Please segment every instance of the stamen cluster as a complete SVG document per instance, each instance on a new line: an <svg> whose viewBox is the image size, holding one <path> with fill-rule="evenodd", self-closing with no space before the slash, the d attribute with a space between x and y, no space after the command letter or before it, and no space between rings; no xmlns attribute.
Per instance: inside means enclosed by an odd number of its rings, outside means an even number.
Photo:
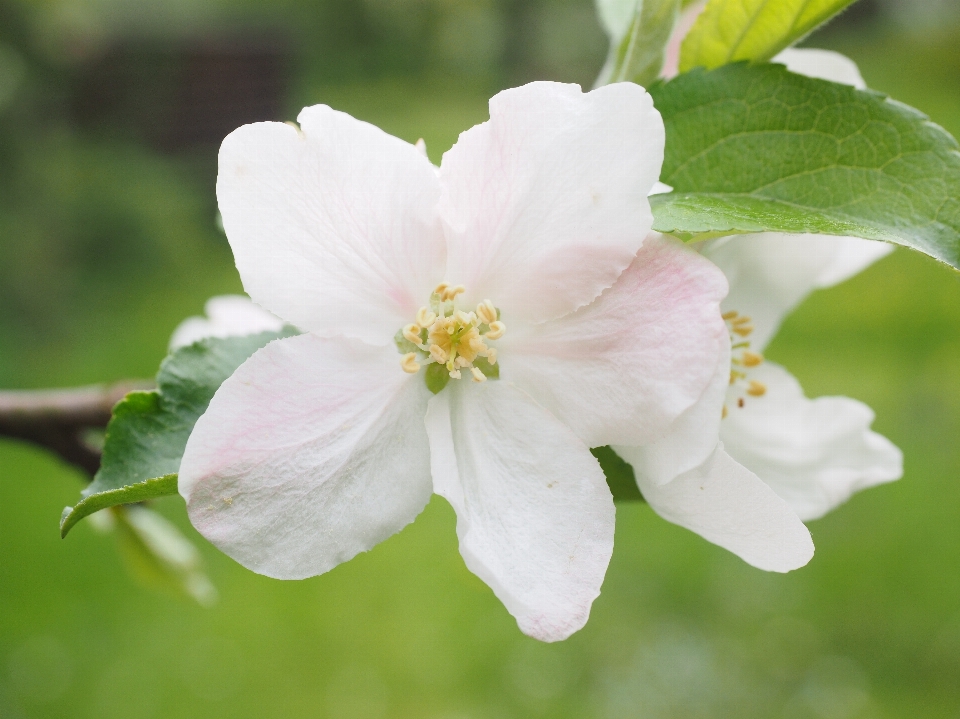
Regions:
<svg viewBox="0 0 960 719"><path fill-rule="evenodd" d="M740 387L745 394L754 397L761 397L766 393L767 389L763 383L749 378L750 370L760 365L764 360L762 354L750 350L751 343L747 338L751 335L754 329L751 318L736 311L730 311L721 315L726 323L731 337L732 349L730 380L730 385ZM745 399L742 395L737 398L737 407L741 408L745 406ZM728 412L727 405L723 406L723 417L727 416Z"/></svg>
<svg viewBox="0 0 960 719"><path fill-rule="evenodd" d="M402 328L401 333L405 343L397 342L402 351L412 345L419 351L407 351L401 359L401 368L412 375L421 369L420 360L441 365L452 379L462 379L462 370L468 370L474 382L482 382L496 373L497 350L486 342L501 339L506 330L504 323L499 320L499 312L489 299L479 303L474 311L466 312L456 309L456 298L466 290L462 285L452 287L443 282L432 293L429 307L425 306L418 309L416 321Z"/></svg>

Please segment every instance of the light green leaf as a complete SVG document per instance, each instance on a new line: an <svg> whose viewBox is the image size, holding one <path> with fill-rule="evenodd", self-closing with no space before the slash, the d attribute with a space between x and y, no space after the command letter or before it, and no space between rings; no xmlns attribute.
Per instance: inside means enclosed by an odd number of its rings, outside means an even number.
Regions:
<svg viewBox="0 0 960 719"><path fill-rule="evenodd" d="M439 393L448 383L450 379L449 373L445 366L432 362L426 365L424 378L427 388L434 394Z"/></svg>
<svg viewBox="0 0 960 719"><path fill-rule="evenodd" d="M708 0L707 5L682 43L679 69L684 72L696 67L714 68L725 64L742 60L761 62L769 60L782 50L794 44L855 0Z"/></svg>
<svg viewBox="0 0 960 719"><path fill-rule="evenodd" d="M61 518L61 536L65 536L72 526L85 516L106 507L142 501L176 492L176 476L187 440L198 418L202 415L219 386L253 353L273 340L298 334L292 327L278 332L266 332L245 337L209 338L177 350L164 360L157 376L157 389L150 392L132 392L117 404L107 427L100 468L93 481L82 493L82 500L73 508L66 508Z"/></svg>
<svg viewBox="0 0 960 719"><path fill-rule="evenodd" d="M679 15L681 0L642 0L634 5L632 18L620 34L611 34L611 48L607 61L596 82L596 86L629 80L645 87L657 80L664 63L666 46ZM621 7L627 3L615 3Z"/></svg>
<svg viewBox="0 0 960 719"><path fill-rule="evenodd" d="M844 235L888 241L916 249L956 268L960 267L960 154L956 140L920 112L876 93L793 74L780 65L749 65L741 63L710 71L696 70L649 89L666 125L666 147L661 179L675 191L651 197L655 229L688 239L747 232L771 231Z"/></svg>

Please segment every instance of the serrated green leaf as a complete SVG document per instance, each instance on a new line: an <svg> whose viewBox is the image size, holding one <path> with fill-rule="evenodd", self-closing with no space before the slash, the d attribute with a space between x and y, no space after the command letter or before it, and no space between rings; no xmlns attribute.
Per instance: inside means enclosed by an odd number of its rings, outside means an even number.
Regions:
<svg viewBox="0 0 960 719"><path fill-rule="evenodd" d="M916 249L956 268L960 267L960 154L956 140L920 112L876 93L793 74L780 65L749 65L742 63L710 71L696 70L649 89L666 125L666 148L661 180L674 188L674 192L651 197L655 229L689 239L736 233L767 231L845 235L888 241Z"/></svg>
<svg viewBox="0 0 960 719"><path fill-rule="evenodd" d="M743 60L762 62L769 60L782 50L794 44L852 3L855 0L708 0L707 4L681 45L680 70L685 72L696 67L716 68L725 64Z"/></svg>
<svg viewBox="0 0 960 719"><path fill-rule="evenodd" d="M635 479L634 471L631 465L624 460L609 446L605 446L590 449L591 453L596 457L604 473L609 487L615 501L644 501Z"/></svg>
<svg viewBox="0 0 960 719"><path fill-rule="evenodd" d="M444 365L431 362L425 366L425 382L427 387L433 394L437 394L446 386L450 379L449 373Z"/></svg>
<svg viewBox="0 0 960 719"><path fill-rule="evenodd" d="M629 21L621 32L612 22L604 23L619 32L611 33L611 48L606 63L595 84L599 86L616 82L631 81L645 87L656 80L664 66L665 48L679 15L681 0L643 0L634 3ZM605 5L615 5L618 13L631 3L620 2L612 3L608 1Z"/></svg>
<svg viewBox="0 0 960 719"><path fill-rule="evenodd" d="M273 340L298 334L292 327L278 332L266 332L244 337L208 338L174 352L163 361L157 376L157 390L130 393L116 405L106 431L100 469L92 482L82 493L82 501L72 508L65 509L61 519L61 537L84 516L106 507L141 501L176 492L176 476L187 440L198 418L202 415L219 386L253 353Z"/></svg>

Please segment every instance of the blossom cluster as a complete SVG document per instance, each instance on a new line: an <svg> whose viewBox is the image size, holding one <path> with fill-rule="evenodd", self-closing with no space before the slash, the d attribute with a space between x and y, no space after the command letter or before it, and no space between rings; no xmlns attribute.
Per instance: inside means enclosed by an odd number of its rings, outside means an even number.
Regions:
<svg viewBox="0 0 960 719"><path fill-rule="evenodd" d="M455 509L461 554L468 568L489 585L525 633L545 641L561 640L584 626L613 552L615 510L612 496L592 448L610 446L634 468L638 488L653 510L765 570L786 572L807 564L814 552L804 521L826 514L858 490L901 476L900 450L870 429L874 414L860 402L840 397L807 399L794 377L762 354L785 316L811 291L841 282L885 255L891 247L867 240L809 235L739 235L688 244L653 231L649 194L671 190L658 183L664 149L664 123L644 88L621 82L584 93L578 86L541 81L499 93L490 102L490 120L464 132L436 168L419 148L322 104L302 110L297 125L264 122L239 128L222 143L217 191L222 219L249 300L217 298L173 338L176 346L208 334L221 336L294 325L304 333L272 342L252 356L221 386L191 435L180 467L179 486L194 526L224 552L255 572L288 580L321 574L379 543L415 519L436 492ZM834 53L792 49L776 59L792 71L863 86L855 67Z"/></svg>

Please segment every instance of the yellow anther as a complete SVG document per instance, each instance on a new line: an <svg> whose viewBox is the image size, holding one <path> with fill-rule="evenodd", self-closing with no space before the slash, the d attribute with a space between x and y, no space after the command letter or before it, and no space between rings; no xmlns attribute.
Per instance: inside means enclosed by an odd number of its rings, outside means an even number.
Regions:
<svg viewBox="0 0 960 719"><path fill-rule="evenodd" d="M418 346L422 343L422 339L420 335L421 327L417 324L409 324L403 328L402 332L405 339Z"/></svg>
<svg viewBox="0 0 960 719"><path fill-rule="evenodd" d="M747 337L752 333L754 328L750 326L736 326L732 329L734 333L742 337Z"/></svg>
<svg viewBox="0 0 960 719"><path fill-rule="evenodd" d="M497 309L490 300L484 300L478 304L476 311L456 309L454 299L466 290L462 285L452 287L447 283L442 283L435 288L431 306L420 307L416 315L416 322L405 326L401 330L402 336L428 356L413 353L404 356L401 363L404 370L413 373L420 369L420 362L438 364L446 369L451 378L460 379L462 370L468 370L478 383L488 378L473 363L480 357L486 358L491 365L497 363L497 352L486 341L499 339L506 331L505 325L497 319ZM481 335L479 327L487 331Z"/></svg>
<svg viewBox="0 0 960 719"><path fill-rule="evenodd" d="M742 366L749 367L754 367L759 365L764 361L763 355L749 351L744 351L741 358Z"/></svg>
<svg viewBox="0 0 960 719"><path fill-rule="evenodd" d="M430 345L430 355L434 362L441 364L446 364L448 357L446 352L437 344Z"/></svg>
<svg viewBox="0 0 960 719"><path fill-rule="evenodd" d="M504 323L498 320L489 324L489 330L484 334L484 338L490 340L498 340L503 336L506 330Z"/></svg>
<svg viewBox="0 0 960 719"><path fill-rule="evenodd" d="M728 415L728 410L726 405L725 404L722 408L722 419L725 419Z"/></svg>
<svg viewBox="0 0 960 719"><path fill-rule="evenodd" d="M465 288L462 284L454 287L446 286L441 293L441 299L444 301L454 300L457 296L465 291Z"/></svg>
<svg viewBox="0 0 960 719"><path fill-rule="evenodd" d="M481 322L489 325L497 320L497 314L496 309L491 301L488 299L480 303L476 309L476 313Z"/></svg>
<svg viewBox="0 0 960 719"><path fill-rule="evenodd" d="M732 325L736 326L748 324L753 320L748 316L740 316L732 320Z"/></svg>
<svg viewBox="0 0 960 719"><path fill-rule="evenodd" d="M414 374L418 372L420 368L420 366L416 359L416 353L411 352L402 356L401 361L401 367L406 373Z"/></svg>
<svg viewBox="0 0 960 719"><path fill-rule="evenodd" d="M433 324L436 319L437 315L427 307L421 307L417 313L417 324L422 328L428 328Z"/></svg>
<svg viewBox="0 0 960 719"><path fill-rule="evenodd" d="M727 320L731 320L737 317L739 313L736 311L729 311L722 314L722 319Z"/></svg>
<svg viewBox="0 0 960 719"><path fill-rule="evenodd" d="M745 391L750 395L756 397L762 396L766 393L767 389L765 385L758 381L752 380L749 385L748 389Z"/></svg>

